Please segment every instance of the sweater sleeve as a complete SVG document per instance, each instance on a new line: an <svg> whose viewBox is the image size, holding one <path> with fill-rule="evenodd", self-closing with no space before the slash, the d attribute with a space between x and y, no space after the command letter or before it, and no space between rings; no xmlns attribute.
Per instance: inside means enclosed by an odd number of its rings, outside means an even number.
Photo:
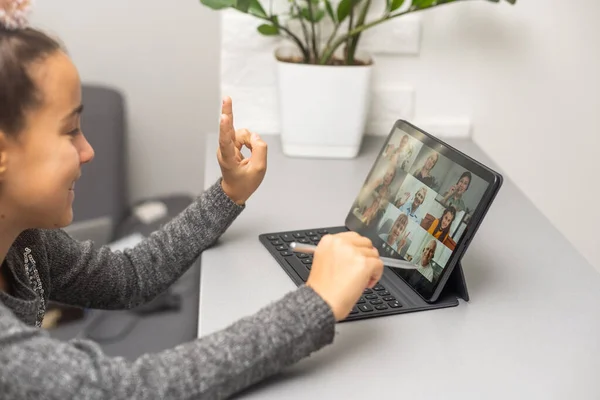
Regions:
<svg viewBox="0 0 600 400"><path fill-rule="evenodd" d="M0 392L3 398L18 399L39 398L60 400L74 398L86 400L90 399L219 399L226 398L300 360L333 341L335 320L331 309L323 299L308 286L302 286L277 301L266 306L255 314L239 320L226 328L196 340L156 354L145 355L130 363L121 357L107 357L96 344L88 340L59 341L51 338L46 331L23 324L0 301Z"/></svg>
<svg viewBox="0 0 600 400"><path fill-rule="evenodd" d="M219 179L182 212L167 224L147 237L133 248L122 251L112 251L107 245L96 249L92 241L78 242L61 230L44 231L44 239L48 256L50 279L49 295L51 300L82 307L108 309L131 308L150 300L166 289L190 267L204 249L210 246L219 238L245 207L235 204L223 191Z"/></svg>

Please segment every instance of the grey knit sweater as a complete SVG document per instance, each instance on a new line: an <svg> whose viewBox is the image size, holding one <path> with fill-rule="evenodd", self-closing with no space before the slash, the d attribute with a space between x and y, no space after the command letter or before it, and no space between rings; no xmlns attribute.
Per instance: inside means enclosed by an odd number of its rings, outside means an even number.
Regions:
<svg viewBox="0 0 600 400"><path fill-rule="evenodd" d="M309 287L303 286L223 330L163 352L145 355L133 362L104 355L96 343L85 340L60 341L52 339L45 330L35 327L36 317L42 300L33 289L25 270L24 259L29 259L28 268L36 268L42 284L43 301L50 300L88 308L115 309L130 308L148 301L164 290L183 274L205 248L213 244L231 224L244 208L233 203L222 190L219 180L176 218L132 249L114 253L107 247L95 248L92 242L77 242L60 230L30 230L21 234L10 250L2 267L7 269L11 289L9 293L0 292L0 398L8 399L218 399L227 397L303 358L333 341L335 320L330 307Z"/></svg>

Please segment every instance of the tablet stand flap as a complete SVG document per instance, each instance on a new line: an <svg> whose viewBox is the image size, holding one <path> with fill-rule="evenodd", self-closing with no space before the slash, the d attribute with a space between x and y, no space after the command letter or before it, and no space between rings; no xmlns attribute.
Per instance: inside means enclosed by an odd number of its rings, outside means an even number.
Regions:
<svg viewBox="0 0 600 400"><path fill-rule="evenodd" d="M466 301L470 300L467 288L466 283L465 277L461 261L455 267L452 272L443 290L443 294L452 294Z"/></svg>

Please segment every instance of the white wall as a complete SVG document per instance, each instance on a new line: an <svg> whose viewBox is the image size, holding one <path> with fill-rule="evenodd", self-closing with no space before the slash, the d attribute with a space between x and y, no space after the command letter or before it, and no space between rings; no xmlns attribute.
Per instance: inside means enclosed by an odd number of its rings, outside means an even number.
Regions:
<svg viewBox="0 0 600 400"><path fill-rule="evenodd" d="M418 91L419 101L416 111L422 115L430 115L450 109L457 113L471 114L474 138L554 224L596 268L600 269L600 241L596 228L600 223L600 166L595 160L600 143L600 27L595 19L600 13L600 2L593 0L570 2L559 0L522 0L514 7L496 7L484 4L466 4L454 10L448 9L425 16L424 48L430 49L422 65L429 69L434 64L442 65L448 72L447 78L424 81L424 72L414 70L409 79L423 80L426 89ZM458 102L452 103L451 92L460 94ZM452 43L461 43L451 53ZM435 91L435 86L443 88L439 93ZM452 61L445 64L444 56Z"/></svg>
<svg viewBox="0 0 600 400"><path fill-rule="evenodd" d="M197 0L178 1L177 5L163 0L106 0L102 1L82 0L35 1L32 23L60 36L77 65L83 82L106 84L120 89L126 97L128 111L130 187L132 201L144 197L174 192L199 193L203 186L204 152L204 133L216 130L220 106L219 83L219 42L220 22L219 15L202 6Z"/></svg>
<svg viewBox="0 0 600 400"><path fill-rule="evenodd" d="M419 55L375 54L374 87L378 90L385 87L414 89L414 106L406 108L401 100L385 111L371 110L368 133L387 134L379 122L386 126L395 117L409 118L419 124L438 119L470 121L473 138L502 168L509 176L591 263L600 269L600 245L596 227L600 224L599 187L600 166L592 161L600 144L600 25L594 23L600 13L600 2L593 0L568 1L560 0L519 0L515 7L481 0L447 5L419 14L422 20L421 43ZM223 13L222 90L233 96L238 105L237 122L263 133L278 132L274 64L272 55L274 40L260 37L255 30L258 21L233 11ZM514 221L516 230L520 221Z"/></svg>

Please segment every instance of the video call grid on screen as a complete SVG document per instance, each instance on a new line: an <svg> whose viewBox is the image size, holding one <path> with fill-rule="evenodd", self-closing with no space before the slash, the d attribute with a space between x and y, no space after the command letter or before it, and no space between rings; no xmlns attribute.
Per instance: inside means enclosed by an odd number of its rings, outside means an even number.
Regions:
<svg viewBox="0 0 600 400"><path fill-rule="evenodd" d="M400 129L396 128L386 145L377 163L369 175L352 208L352 212L365 226L364 234L372 239L375 235L382 240L380 255L408 260L419 266L418 270L429 282L435 282L446 265L488 186L486 181Z"/></svg>

